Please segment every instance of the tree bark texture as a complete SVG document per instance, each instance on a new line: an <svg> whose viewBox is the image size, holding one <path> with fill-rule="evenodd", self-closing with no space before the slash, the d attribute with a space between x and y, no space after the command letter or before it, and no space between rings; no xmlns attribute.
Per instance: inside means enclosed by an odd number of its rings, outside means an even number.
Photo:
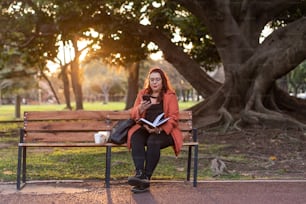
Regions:
<svg viewBox="0 0 306 204"><path fill-rule="evenodd" d="M175 0L187 9L199 19L208 28L215 43L223 64L225 73L225 81L222 86L214 85L204 77L197 81L195 88L199 93L203 94L199 87L204 87L211 86L213 94L202 103L193 108L195 120L195 126L200 127L208 127L223 124L225 128L234 127L239 123L258 124L284 125L305 128L305 121L306 111L305 101L295 100L276 86L276 80L287 74L292 70L306 58L306 18L301 18L275 31L259 45L260 34L265 25L283 10L299 4L302 1L269 0L265 1L261 1L199 0ZM179 69L184 69L175 61L183 56L178 54L173 60L171 57L166 58ZM195 71L191 70L191 81L195 81L198 77ZM189 63L181 63L185 67Z"/></svg>
<svg viewBox="0 0 306 204"><path fill-rule="evenodd" d="M133 107L135 99L136 99L139 87L138 85L139 77L139 63L138 62L132 63L126 67L128 67L128 88L127 92L126 105L125 110L127 110Z"/></svg>
<svg viewBox="0 0 306 204"><path fill-rule="evenodd" d="M76 110L82 110L83 108L82 84L81 84L79 64L79 58L81 54L82 53L78 50L77 41L77 37L75 37L72 41L75 53L75 57L71 63L71 76L72 86L74 93L76 106Z"/></svg>
<svg viewBox="0 0 306 204"><path fill-rule="evenodd" d="M68 69L68 64L64 64L66 65L61 66L61 78L63 83L64 95L66 105L66 109L72 110L70 109L72 109L70 97L70 85L69 81L68 72L67 67Z"/></svg>

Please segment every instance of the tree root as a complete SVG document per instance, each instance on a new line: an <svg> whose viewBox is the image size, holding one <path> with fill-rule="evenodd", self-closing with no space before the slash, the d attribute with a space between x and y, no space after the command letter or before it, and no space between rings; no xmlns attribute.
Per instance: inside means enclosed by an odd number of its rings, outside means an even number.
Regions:
<svg viewBox="0 0 306 204"><path fill-rule="evenodd" d="M290 127L296 127L300 129L305 129L306 125L288 115L281 113L281 110L277 105L275 98L275 93L274 93L276 89L274 88L265 98L265 100L272 109L267 108L263 103L264 98L259 89L254 90L254 91L250 97L244 110L242 113L242 120L248 123L259 123L257 124L263 123L261 124L267 123L271 123L279 126L281 124Z"/></svg>
<svg viewBox="0 0 306 204"><path fill-rule="evenodd" d="M284 124L289 127L296 127L299 129L304 130L306 129L306 125L286 115L281 114L277 112L269 111L269 114L265 113L256 112L251 110L247 111L245 111L243 115L248 118L256 118L256 121L262 121L263 123L268 122L276 123L279 126L280 123Z"/></svg>
<svg viewBox="0 0 306 204"><path fill-rule="evenodd" d="M210 116L212 117L209 118L214 118L213 120L209 120L211 121L207 124L204 124L202 123L200 118L198 118L194 117L196 122L195 126L199 129L204 129L207 131L220 131L221 133L225 133L229 131L230 130L236 130L241 131L241 128L237 126L241 121L241 119L238 119L236 122L232 114L223 106L216 112L219 114L215 114L215 117ZM203 118L207 118L207 115L206 117Z"/></svg>
<svg viewBox="0 0 306 204"><path fill-rule="evenodd" d="M220 131L224 133L230 130L234 130L241 131L241 127L247 125L257 125L275 127L280 127L281 126L291 128L297 128L301 130L305 130L306 126L303 122L305 119L305 107L304 103L300 103L289 97L288 93L284 93L277 89L271 89L270 93L261 94L262 90L257 89L252 92L243 110L232 106L236 103L230 103L233 97L221 90L205 101L192 108L194 120L194 126L199 129Z"/></svg>
<svg viewBox="0 0 306 204"><path fill-rule="evenodd" d="M222 132L224 133L228 130L230 126L233 122L234 120L232 116L227 110L227 109L222 106L219 110L220 111L218 111L221 116L222 120L223 118L224 123L223 130Z"/></svg>

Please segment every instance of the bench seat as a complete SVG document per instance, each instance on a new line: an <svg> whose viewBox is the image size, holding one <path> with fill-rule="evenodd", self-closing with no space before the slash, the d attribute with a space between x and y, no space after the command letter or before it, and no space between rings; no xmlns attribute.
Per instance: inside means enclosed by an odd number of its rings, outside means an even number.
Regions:
<svg viewBox="0 0 306 204"><path fill-rule="evenodd" d="M18 145L17 184L17 189L20 190L26 183L26 176L27 164L26 160L27 156L27 148L52 147L97 147L106 148L105 184L108 189L110 186L110 178L111 166L112 148L119 147L125 147L128 145L124 144L120 145L108 142L109 143L98 144L94 143L94 133L101 131L111 131L113 127L118 121L127 119L131 116L128 111L83 111L34 111L24 112L24 123L23 128L20 129L20 141ZM180 111L179 118L179 125L184 137L184 142L183 146L188 146L187 174L186 177L187 181L190 181L192 158L193 160L193 186L197 187L198 149L197 133L196 129L192 128L192 116L191 111Z"/></svg>

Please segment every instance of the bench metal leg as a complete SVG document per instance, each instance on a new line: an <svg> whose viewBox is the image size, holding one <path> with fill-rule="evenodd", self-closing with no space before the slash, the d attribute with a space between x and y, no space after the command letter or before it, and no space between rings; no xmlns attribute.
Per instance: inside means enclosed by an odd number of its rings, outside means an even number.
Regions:
<svg viewBox="0 0 306 204"><path fill-rule="evenodd" d="M193 182L193 186L196 187L197 187L197 180L198 164L198 145L195 145L194 148L194 169Z"/></svg>
<svg viewBox="0 0 306 204"><path fill-rule="evenodd" d="M19 146L18 149L18 157L17 172L17 190L20 190L21 189L20 185L21 181L19 180L21 180L20 176L21 178L21 173L22 159L21 160L22 154L22 147Z"/></svg>
<svg viewBox="0 0 306 204"><path fill-rule="evenodd" d="M23 147L23 150L22 161L23 159L22 164L22 182L25 183L26 181L26 169L27 171L26 165L27 161L26 160L27 152L27 148L25 147Z"/></svg>
<svg viewBox="0 0 306 204"><path fill-rule="evenodd" d="M189 146L188 149L188 153L187 168L187 173L186 180L189 181L190 181L190 177L191 165L192 151L192 146Z"/></svg>
<svg viewBox="0 0 306 204"><path fill-rule="evenodd" d="M198 145L195 145L194 148L194 169L193 182L193 186L196 187L197 185L197 181L198 165ZM197 135L197 130L195 127L193 130L193 141L196 142L198 140Z"/></svg>
<svg viewBox="0 0 306 204"><path fill-rule="evenodd" d="M22 180L24 184L25 182L25 156L26 156L25 152L26 152L24 147L18 145L18 156L17 173L17 190L20 190L21 188L21 173L22 175ZM19 129L20 143L23 143L24 133L24 129L22 128Z"/></svg>
<svg viewBox="0 0 306 204"><path fill-rule="evenodd" d="M111 158L111 146L107 146L106 151L106 162L105 177L105 182L106 188L110 188L110 174Z"/></svg>

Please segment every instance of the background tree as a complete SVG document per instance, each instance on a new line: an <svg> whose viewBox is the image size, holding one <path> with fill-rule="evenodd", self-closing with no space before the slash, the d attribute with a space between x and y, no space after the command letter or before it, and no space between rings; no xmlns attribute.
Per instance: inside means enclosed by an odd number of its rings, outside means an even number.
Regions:
<svg viewBox="0 0 306 204"><path fill-rule="evenodd" d="M90 100L96 100L102 98L98 96L103 96L103 104L108 104L110 96L120 95L125 97L126 93L126 85L127 87L126 79L126 75L124 69L119 67L115 68L105 64L102 60L98 61L99 60L94 60L84 64L84 85L83 89L86 94L85 97Z"/></svg>
<svg viewBox="0 0 306 204"><path fill-rule="evenodd" d="M17 1L13 2L5 1L1 3L2 12L9 23L3 31L2 33L6 34L5 43L5 47L9 47L16 48L23 56L23 62L34 67L37 63L40 68L43 63L46 64L47 60L53 60L57 57L58 51L58 41L62 39L65 41L69 41L74 47L74 58L70 65L72 70L71 75L72 86L74 91L76 103L76 109L82 109L82 93L79 69L79 57L82 51L78 49L77 42L82 36L84 23L88 29L86 22L82 21L74 27L72 21L67 21L65 17L68 16L74 15L75 20L82 17L75 15L80 10L70 1L65 2L49 1L32 1ZM62 72L63 80L69 78L63 75L68 73L65 70ZM38 68L37 72L45 71ZM66 87L69 83L64 83ZM67 65L62 67L66 69ZM7 34L3 32L7 30ZM70 90L68 88L64 90Z"/></svg>
<svg viewBox="0 0 306 204"><path fill-rule="evenodd" d="M28 4L24 4L17 2L4 1L0 3L1 13L1 36L3 37L1 40L0 65L0 69L3 78L9 78L16 81L22 81L26 85L20 86L23 92L31 87L27 85L33 84L34 80L46 67L46 60L54 58L57 50L53 46L55 41L54 36L49 33L50 30L47 30L37 19L42 21L49 22L48 16L41 12L36 13L33 19L33 9L30 8ZM16 71L16 67L18 67L18 71Z"/></svg>

